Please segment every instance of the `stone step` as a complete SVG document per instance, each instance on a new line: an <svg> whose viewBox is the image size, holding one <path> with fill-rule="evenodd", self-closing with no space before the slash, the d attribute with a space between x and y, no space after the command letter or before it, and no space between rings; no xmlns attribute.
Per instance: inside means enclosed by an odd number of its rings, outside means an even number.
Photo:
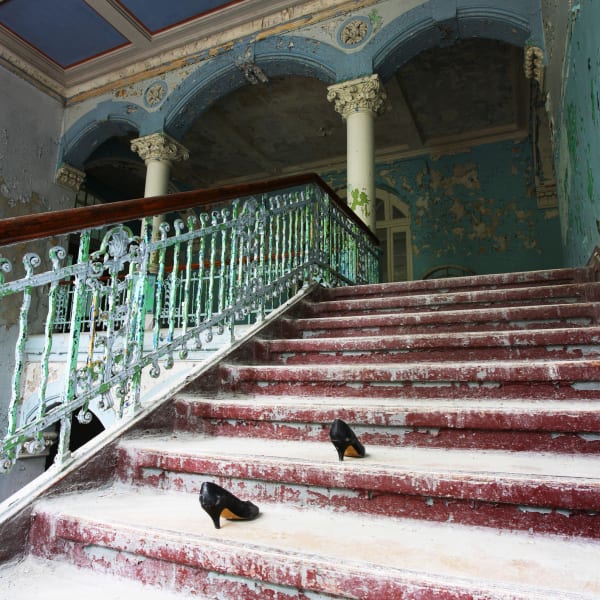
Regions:
<svg viewBox="0 0 600 600"><path fill-rule="evenodd" d="M596 456L579 456L570 454L396 447L367 445L365 459L346 459L340 463L332 443L215 437L192 434L144 436L121 442L116 475L122 483L198 494L202 481L210 478L237 495L244 495L255 503L274 502L289 503L299 508L319 508L389 515L434 521L450 521L473 525L600 538L600 463Z"/></svg>
<svg viewBox="0 0 600 600"><path fill-rule="evenodd" d="M512 600L591 599L600 595L600 577L597 567L600 556L599 540L507 531L500 534L493 529L382 516L360 515L313 508L302 510L284 503L260 503L261 514L254 521L224 521L218 531L199 505L196 493L168 493L150 489L130 489L117 487L46 499L36 506L31 535L32 554L60 558L89 569L125 576L169 590L187 590L212 598L234 599L293 598L359 598L366 600L389 598L483 598Z"/></svg>
<svg viewBox="0 0 600 600"><path fill-rule="evenodd" d="M258 361L279 364L286 364L368 362L379 363L413 361L469 360L534 359L596 357L600 355L600 327L584 328L562 328L542 330L459 332L442 332L423 334L379 336L364 336L333 338L267 339L256 341L252 353Z"/></svg>
<svg viewBox="0 0 600 600"><path fill-rule="evenodd" d="M579 283L590 282L595 280L594 270L586 268L565 268L559 269L481 275L398 282L329 288L321 290L319 297L323 300L343 299L392 296L480 289L496 289Z"/></svg>
<svg viewBox="0 0 600 600"><path fill-rule="evenodd" d="M530 287L495 290L471 290L410 295L398 295L379 297L364 297L314 302L305 301L302 305L303 316L337 316L366 315L374 313L388 313L398 311L416 312L441 310L457 310L481 307L503 307L548 304L554 303L561 304L595 301L600 297L600 283L588 283Z"/></svg>
<svg viewBox="0 0 600 600"><path fill-rule="evenodd" d="M600 403L589 400L575 401L500 399L496 400L435 398L412 400L400 398L375 399L365 398L344 398L342 406L338 398L325 396L303 397L252 395L243 397L190 394L181 393L174 399L175 425L177 431L195 432L218 436L328 442L329 427L336 417L349 423L363 442L367 444L440 448L472 448L592 454L600 454Z"/></svg>
<svg viewBox="0 0 600 600"><path fill-rule="evenodd" d="M276 365L261 365L221 363L218 370L218 381L198 382L190 386L189 391L202 390L203 384L219 385L221 390L229 392L304 396L318 394L337 396L362 396L385 397L402 395L406 397L492 398L508 397L528 399L542 396L551 399L600 399L600 359L586 359L551 361L537 360L387 363L383 365L368 364Z"/></svg>
<svg viewBox="0 0 600 600"><path fill-rule="evenodd" d="M0 565L0 579L3 598L14 600L31 600L36 597L45 600L63 600L71 598L90 600L210 600L205 596L190 595L184 592L180 593L166 589L158 585L145 585L134 578L127 578L86 568L81 568L66 560L56 559L50 560L29 556L24 559Z"/></svg>
<svg viewBox="0 0 600 600"><path fill-rule="evenodd" d="M502 308L487 308L422 312L389 313L355 316L351 318L342 316L284 318L281 322L281 334L291 337L332 337L366 335L390 335L428 333L442 331L451 332L536 329L587 327L600 322L600 303L578 303L576 304L564 304Z"/></svg>

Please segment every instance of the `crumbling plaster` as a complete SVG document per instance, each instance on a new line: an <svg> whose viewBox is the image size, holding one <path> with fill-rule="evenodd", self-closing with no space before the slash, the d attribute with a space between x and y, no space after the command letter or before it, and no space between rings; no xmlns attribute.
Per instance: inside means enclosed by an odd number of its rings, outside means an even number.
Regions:
<svg viewBox="0 0 600 600"><path fill-rule="evenodd" d="M376 166L377 186L394 194L409 206L412 238L413 272L417 279L432 267L448 264L461 265L479 273L503 272L554 267L562 263L560 247L556 242L559 235L558 210L538 208L531 166L531 143L527 140L519 143L503 142L481 146L459 154L382 163ZM325 175L326 179L335 190L341 188L346 177L342 171Z"/></svg>
<svg viewBox="0 0 600 600"><path fill-rule="evenodd" d="M600 178L597 174L600 157L600 48L598 44L597 25L600 21L600 6L592 0L571 3L569 35L563 74L565 83L556 132L557 180L562 221L562 233L567 265L585 264L596 246L600 245Z"/></svg>
<svg viewBox="0 0 600 600"><path fill-rule="evenodd" d="M28 83L0 67L0 87L2 94L0 105L0 218L8 218L30 213L72 207L74 203L74 193L54 183L58 148L61 133L63 110L61 103L47 96ZM12 373L14 366L14 348L18 333L20 298L4 298L0 315L0 374ZM19 245L1 248L0 256L11 261L13 269L11 273L4 273L7 280L22 276L25 272L20 259L27 250L38 253L42 259L47 257L47 250L59 240L49 240L46 244L38 242L32 246ZM42 331L45 299L37 297L33 301L32 317L29 326L31 332ZM5 416L11 394L11 382L9 377L1 377L0 382L0 417ZM0 436L5 430L5 420L0 418Z"/></svg>

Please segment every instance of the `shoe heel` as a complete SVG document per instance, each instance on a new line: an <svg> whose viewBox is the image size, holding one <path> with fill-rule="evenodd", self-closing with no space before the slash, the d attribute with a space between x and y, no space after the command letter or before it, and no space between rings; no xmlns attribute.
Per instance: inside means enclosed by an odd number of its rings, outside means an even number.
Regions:
<svg viewBox="0 0 600 600"><path fill-rule="evenodd" d="M345 452L347 447L346 443L335 440L337 441L332 440L332 442L337 451L338 455L339 461L343 461Z"/></svg>
<svg viewBox="0 0 600 600"><path fill-rule="evenodd" d="M202 508L205 510L212 520L214 525L216 529L220 529L220 517L222 510L219 506L209 507L203 506Z"/></svg>

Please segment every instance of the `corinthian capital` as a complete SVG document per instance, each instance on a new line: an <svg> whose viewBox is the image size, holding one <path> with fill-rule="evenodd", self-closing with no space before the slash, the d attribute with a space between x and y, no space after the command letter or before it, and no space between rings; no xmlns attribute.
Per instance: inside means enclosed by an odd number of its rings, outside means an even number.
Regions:
<svg viewBox="0 0 600 600"><path fill-rule="evenodd" d="M174 162L172 161L187 160L189 157L189 152L184 146L166 134L162 133L156 133L150 135L135 139L131 141L131 150L139 155L146 162L153 160Z"/></svg>
<svg viewBox="0 0 600 600"><path fill-rule="evenodd" d="M333 85L328 87L328 91L327 100L334 103L336 111L345 119L352 113L370 111L376 115L383 114L387 107L386 103L387 95L382 85L378 75L376 74L370 76L352 80Z"/></svg>

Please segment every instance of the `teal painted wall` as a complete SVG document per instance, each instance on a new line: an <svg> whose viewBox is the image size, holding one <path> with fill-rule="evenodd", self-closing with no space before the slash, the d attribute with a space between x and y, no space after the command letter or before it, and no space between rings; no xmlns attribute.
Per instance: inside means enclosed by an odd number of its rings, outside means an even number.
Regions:
<svg viewBox="0 0 600 600"><path fill-rule="evenodd" d="M476 147L469 151L437 158L423 157L377 165L377 186L396 195L410 207L414 279L419 279L430 268L446 264L458 264L471 269L479 274L561 267L562 263L558 209L538 209L532 170L531 144L527 141L517 143L506 141ZM325 175L325 179L336 189L344 188L343 172Z"/></svg>
<svg viewBox="0 0 600 600"><path fill-rule="evenodd" d="M562 233L566 264L574 266L585 264L589 259L595 246L600 246L600 44L598 33L600 22L600 3L596 0L583 0L575 3L572 9L568 44L563 76L563 99L559 121L557 125L557 180L561 213Z"/></svg>

